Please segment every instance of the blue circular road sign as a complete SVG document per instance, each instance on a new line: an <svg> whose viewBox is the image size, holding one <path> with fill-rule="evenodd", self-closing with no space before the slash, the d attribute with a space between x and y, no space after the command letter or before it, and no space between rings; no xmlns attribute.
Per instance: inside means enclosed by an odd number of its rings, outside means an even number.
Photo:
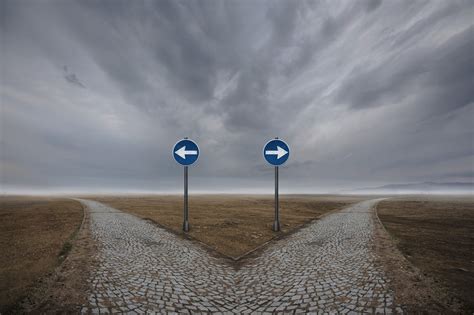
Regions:
<svg viewBox="0 0 474 315"><path fill-rule="evenodd" d="M189 139L185 139L178 141L175 145L173 149L173 156L176 161L180 164L186 166L190 165L194 163L198 160L199 154L199 149L196 143Z"/></svg>
<svg viewBox="0 0 474 315"><path fill-rule="evenodd" d="M290 150L288 145L283 141L279 139L273 139L266 143L263 150L263 154L266 161L272 165L277 166L284 164L288 159L290 154Z"/></svg>

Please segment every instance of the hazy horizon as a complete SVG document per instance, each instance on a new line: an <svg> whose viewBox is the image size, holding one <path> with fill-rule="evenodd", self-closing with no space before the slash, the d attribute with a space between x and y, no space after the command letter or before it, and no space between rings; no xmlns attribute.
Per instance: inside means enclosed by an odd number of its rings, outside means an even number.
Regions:
<svg viewBox="0 0 474 315"><path fill-rule="evenodd" d="M440 195L473 195L474 183L443 183L439 185L449 184L453 186L449 188L448 185L444 187L437 187L436 183L431 189L423 188L413 188L412 185L417 186L428 183L411 183L409 184L394 184L400 186L398 189L390 187L391 185L385 185L377 187L357 187L345 189L320 189L316 188L296 189L293 187L280 187L280 194L296 194L323 195L327 194L334 195L411 195L415 194ZM0 192L3 195L182 195L183 189L154 190L152 189L110 189L97 187L88 189L80 188L49 188L44 190L23 188L19 189L8 189ZM208 194L220 194L269 195L273 194L272 183L270 179L266 184L259 187L253 187L226 189L208 188L203 190L200 186L191 185L189 192L197 195ZM460 190L455 184L463 184L467 186Z"/></svg>

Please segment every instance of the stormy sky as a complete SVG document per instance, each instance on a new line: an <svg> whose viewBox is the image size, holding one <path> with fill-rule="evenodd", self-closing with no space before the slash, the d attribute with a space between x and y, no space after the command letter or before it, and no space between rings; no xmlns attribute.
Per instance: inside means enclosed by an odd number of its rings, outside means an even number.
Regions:
<svg viewBox="0 0 474 315"><path fill-rule="evenodd" d="M183 169L172 158L171 149L178 139L188 136L200 144L200 160L190 168L190 191L273 192L273 168L263 161L262 146L275 135L285 140L291 148L290 160L279 170L282 192L329 192L374 185L414 182L472 182L474 177L474 1L222 1L212 0L164 1L94 1L0 0L1 107L0 154L2 191L179 191L182 186Z"/></svg>

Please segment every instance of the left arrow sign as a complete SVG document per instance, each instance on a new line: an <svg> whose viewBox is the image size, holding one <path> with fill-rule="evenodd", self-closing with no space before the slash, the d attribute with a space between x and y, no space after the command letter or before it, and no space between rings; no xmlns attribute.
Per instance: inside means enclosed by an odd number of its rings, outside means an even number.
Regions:
<svg viewBox="0 0 474 315"><path fill-rule="evenodd" d="M176 162L182 165L187 166L195 163L198 159L200 152L198 145L193 141L189 139L182 139L175 144L172 150L172 154Z"/></svg>
<svg viewBox="0 0 474 315"><path fill-rule="evenodd" d="M186 146L184 146L179 149L175 151L175 155L176 154L181 157L181 158L186 159L186 155L197 155L198 153L198 151L196 150L186 150Z"/></svg>

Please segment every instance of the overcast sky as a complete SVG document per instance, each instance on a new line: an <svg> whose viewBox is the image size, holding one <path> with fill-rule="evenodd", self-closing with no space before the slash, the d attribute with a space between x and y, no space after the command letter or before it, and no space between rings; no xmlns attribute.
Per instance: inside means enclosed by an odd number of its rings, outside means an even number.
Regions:
<svg viewBox="0 0 474 315"><path fill-rule="evenodd" d="M172 159L171 150L177 139L188 136L200 144L200 160L190 168L190 191L228 191L273 192L273 169L263 161L262 146L275 135L285 140L291 148L290 160L280 169L281 189L288 192L320 192L393 183L433 181L474 181L474 1L200 1L92 1L0 0L1 58L1 114L0 153L2 190L179 191L182 186L183 169Z"/></svg>

